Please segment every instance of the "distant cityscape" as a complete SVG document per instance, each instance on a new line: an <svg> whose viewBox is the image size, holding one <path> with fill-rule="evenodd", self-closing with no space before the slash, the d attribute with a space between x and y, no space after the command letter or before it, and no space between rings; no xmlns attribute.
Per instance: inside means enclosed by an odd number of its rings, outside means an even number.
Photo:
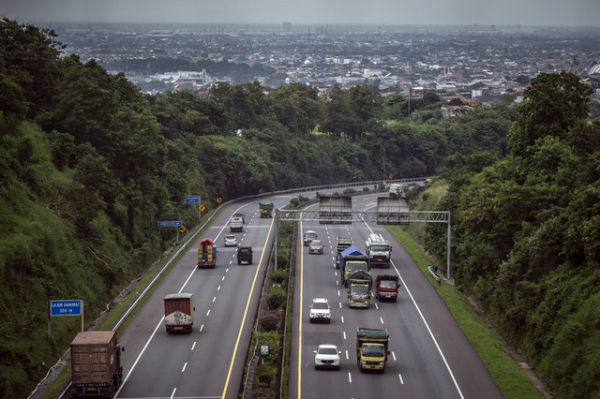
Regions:
<svg viewBox="0 0 600 399"><path fill-rule="evenodd" d="M240 83L257 80L267 89L294 82L311 85L325 95L335 84L345 89L362 83L376 86L381 94L397 93L406 96L419 97L430 91L447 100L458 99L480 103L493 101L504 95L510 95L515 103L522 101L523 92L530 80L540 73L567 71L575 72L595 91L592 100L598 102L600 98L600 28L553 28L522 26L351 26L337 25L327 26L295 25L285 22L279 25L209 25L48 24L59 36L58 40L67 45L64 55L77 54L83 62L94 59L112 73L122 72L143 91L153 94L187 88L203 96L214 82Z"/></svg>

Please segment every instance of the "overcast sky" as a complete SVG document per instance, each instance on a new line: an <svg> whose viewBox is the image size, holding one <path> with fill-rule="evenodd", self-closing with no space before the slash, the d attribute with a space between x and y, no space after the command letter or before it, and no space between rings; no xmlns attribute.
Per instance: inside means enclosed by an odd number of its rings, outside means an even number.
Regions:
<svg viewBox="0 0 600 399"><path fill-rule="evenodd" d="M510 25L515 24L545 26L600 26L600 0L0 0L0 15L23 22L130 22L187 23L272 23L291 22L297 24L328 24L469 25L473 24L490 25Z"/></svg>

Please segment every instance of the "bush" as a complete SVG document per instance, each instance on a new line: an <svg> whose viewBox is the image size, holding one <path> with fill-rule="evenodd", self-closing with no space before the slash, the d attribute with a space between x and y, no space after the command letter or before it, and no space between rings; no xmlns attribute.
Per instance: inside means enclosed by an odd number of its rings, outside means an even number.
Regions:
<svg viewBox="0 0 600 399"><path fill-rule="evenodd" d="M267 302L269 309L278 309L285 301L286 297L286 293L280 285L274 285L270 287L269 292L267 296Z"/></svg>
<svg viewBox="0 0 600 399"><path fill-rule="evenodd" d="M354 188L350 187L345 189L344 189L343 193L346 194L352 194L356 192L356 190Z"/></svg>
<svg viewBox="0 0 600 399"><path fill-rule="evenodd" d="M289 254L287 249L280 249L277 256L277 268L279 269L283 269L287 268L288 262Z"/></svg>
<svg viewBox="0 0 600 399"><path fill-rule="evenodd" d="M270 399L275 397L274 393L271 389L265 388L259 388L255 390L254 390L252 394L252 398L257 399Z"/></svg>
<svg viewBox="0 0 600 399"><path fill-rule="evenodd" d="M370 191L369 187L365 186L364 188L363 186L363 192L369 192Z"/></svg>
<svg viewBox="0 0 600 399"><path fill-rule="evenodd" d="M287 271L283 270L276 270L271 273L270 278L276 283L280 284L286 279L288 274Z"/></svg>
<svg viewBox="0 0 600 399"><path fill-rule="evenodd" d="M299 204L299 202L298 198L295 197L290 199L290 205L293 209L298 208Z"/></svg>
<svg viewBox="0 0 600 399"><path fill-rule="evenodd" d="M267 310L262 313L259 317L259 325L263 331L268 331L277 330L279 323L279 315L277 311Z"/></svg>

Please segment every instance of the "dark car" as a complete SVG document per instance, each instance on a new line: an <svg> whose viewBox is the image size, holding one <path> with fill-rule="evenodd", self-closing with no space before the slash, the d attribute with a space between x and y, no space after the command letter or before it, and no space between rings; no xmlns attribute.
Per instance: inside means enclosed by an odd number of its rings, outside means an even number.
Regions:
<svg viewBox="0 0 600 399"><path fill-rule="evenodd" d="M313 240L309 245L309 254L323 254L323 246L320 240Z"/></svg>
<svg viewBox="0 0 600 399"><path fill-rule="evenodd" d="M252 264L252 247L238 247L237 254L237 259L238 265L247 264L249 265Z"/></svg>

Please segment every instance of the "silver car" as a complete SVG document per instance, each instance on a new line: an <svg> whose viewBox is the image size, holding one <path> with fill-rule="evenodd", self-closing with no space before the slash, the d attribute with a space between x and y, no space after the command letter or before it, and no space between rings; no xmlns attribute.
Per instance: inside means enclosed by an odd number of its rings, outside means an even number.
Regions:
<svg viewBox="0 0 600 399"><path fill-rule="evenodd" d="M238 244L236 236L231 234L229 235L225 235L224 240L224 246L227 247L236 247Z"/></svg>

